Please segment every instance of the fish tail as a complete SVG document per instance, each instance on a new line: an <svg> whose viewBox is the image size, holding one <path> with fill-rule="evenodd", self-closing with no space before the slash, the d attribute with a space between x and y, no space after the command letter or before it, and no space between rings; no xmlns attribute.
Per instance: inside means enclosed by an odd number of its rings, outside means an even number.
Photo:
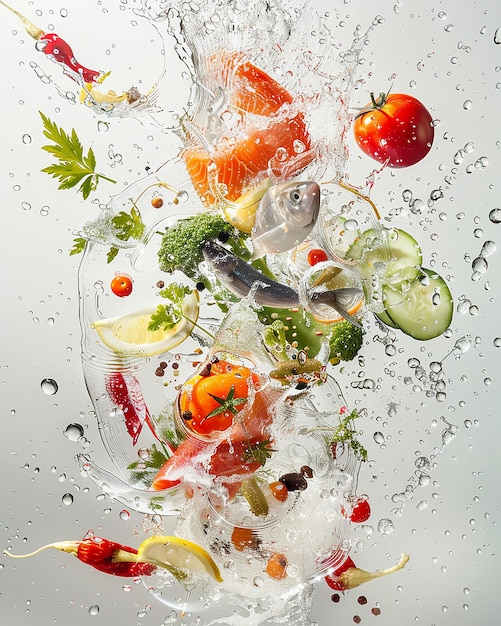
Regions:
<svg viewBox="0 0 501 626"><path fill-rule="evenodd" d="M361 323L342 306L339 301L340 298L361 294L362 290L358 288L353 288L343 288L310 294L311 299L326 305L330 306L347 321L359 328L362 328Z"/></svg>

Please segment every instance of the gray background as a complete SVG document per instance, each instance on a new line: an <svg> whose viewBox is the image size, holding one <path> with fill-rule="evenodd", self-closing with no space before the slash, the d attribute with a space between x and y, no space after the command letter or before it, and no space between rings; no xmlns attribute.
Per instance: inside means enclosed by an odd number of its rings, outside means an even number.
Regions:
<svg viewBox="0 0 501 626"><path fill-rule="evenodd" d="M391 223L409 229L421 243L425 257L450 280L456 305L467 299L476 307L454 315L451 337L422 344L398 334L394 356L370 332L363 353L365 366L348 365L339 379L349 403L368 407L369 417L362 427L371 462L363 468L361 490L370 494L373 511L369 527L358 530L358 565L370 570L394 564L403 550L412 556L406 571L353 591L335 605L326 586L318 586L312 618L322 626L352 623L355 614L366 624L393 626L415 623L440 626L495 626L500 514L498 445L499 349L492 343L500 335L500 252L488 257L489 269L478 281L472 281L471 263L486 240L498 242L501 227L489 221L489 212L500 205L501 139L498 120L501 89L501 46L495 43L495 30L501 26L501 7L495 0L456 0L409 2L318 2L313 4L330 13L336 41L347 43L357 22L365 28L378 13L385 18L372 35L360 74L368 81L358 94L360 106L367 102L367 92L387 90L394 74L394 91L409 92L425 102L438 123L434 148L424 162L406 170L381 172L371 194L384 216L400 206L405 210ZM106 128L90 111L62 100L52 85L43 85L28 64L34 60L66 90L73 86L37 52L14 17L3 10L0 23L2 54L2 140L0 144L2 202L2 285L0 373L0 465L2 492L0 515L0 547L21 553L56 540L81 538L90 527L98 534L138 545L142 518L120 519L122 506L106 499L92 483L80 475L74 458L83 446L64 437L65 426L73 422L82 423L92 456L106 464L80 367L77 283L78 258L67 256L74 234L110 198L104 184L94 197L96 204L82 202L73 191L57 192L55 183L39 170L51 161L39 148L44 142L37 110L42 110L66 129L74 125L87 145L91 137L98 161L122 186L142 176L146 165L155 168L177 151L170 138L129 119L112 121ZM170 611L153 600L142 587L94 572L65 555L46 552L28 561L15 562L0 556L0 616L2 623L23 626L110 624L159 626ZM163 66L156 31L116 3L89 1L70 4L41 0L16 6L45 29L50 24L73 45L77 58L88 67L111 68L117 85L152 84ZM459 360L450 355L444 362L448 396L442 404L415 389L407 359L417 356L425 366L444 357L458 338L471 334L472 346ZM414 483L417 456L435 456L428 485L415 489L398 516L392 497ZM171 104L186 97L177 78L180 69L172 55L161 91ZM351 153L349 171L352 182L362 181L374 166L349 140ZM446 420L457 427L456 435L438 456ZM425 205L421 215L412 214L405 199L407 189ZM43 394L40 384L43 378L55 378L60 388L55 396ZM431 208L425 206L431 192L441 187L445 196ZM377 521L392 518L393 533L381 533ZM357 380L375 380L374 390L356 390ZM455 155L471 141L474 148L455 164ZM386 441L381 446L372 437L381 431ZM74 496L71 506L61 502L67 492ZM378 618L370 613L377 602L382 612ZM357 604L361 593L369 599L366 606ZM390 403L395 403L397 412L388 416ZM88 608L98 605L99 613L92 616Z"/></svg>

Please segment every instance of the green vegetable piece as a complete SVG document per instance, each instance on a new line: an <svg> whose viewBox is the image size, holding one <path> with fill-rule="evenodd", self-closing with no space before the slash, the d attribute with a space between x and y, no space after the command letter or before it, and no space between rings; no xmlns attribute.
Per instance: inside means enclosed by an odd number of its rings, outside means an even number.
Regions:
<svg viewBox="0 0 501 626"><path fill-rule="evenodd" d="M341 321L333 325L332 331L329 339L330 353L329 358L332 360L350 361L355 358L363 343L363 330L347 321Z"/></svg>
<svg viewBox="0 0 501 626"><path fill-rule="evenodd" d="M193 280L197 280L200 276L198 265L203 261L202 246L206 241L215 240L223 234L229 235L234 232L234 227L227 223L219 213L206 211L178 221L165 232L158 254L160 269L169 273L178 270Z"/></svg>
<svg viewBox="0 0 501 626"><path fill-rule="evenodd" d="M269 507L263 492L254 476L243 478L240 490L242 494L247 501L253 514L257 516L264 516L268 515Z"/></svg>
<svg viewBox="0 0 501 626"><path fill-rule="evenodd" d="M59 189L68 189L80 185L78 189L82 194L84 199L87 199L91 192L95 190L100 179L113 183L117 181L95 172L96 160L92 147L84 156L83 147L74 128L69 134L59 127L40 111L44 127L43 134L54 143L41 148L55 156L58 162L40 170L59 180Z"/></svg>

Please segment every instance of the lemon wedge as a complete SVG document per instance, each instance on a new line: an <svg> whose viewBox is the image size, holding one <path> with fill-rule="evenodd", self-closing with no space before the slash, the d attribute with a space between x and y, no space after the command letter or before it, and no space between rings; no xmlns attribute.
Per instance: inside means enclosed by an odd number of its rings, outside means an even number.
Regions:
<svg viewBox="0 0 501 626"><path fill-rule="evenodd" d="M102 342L116 353L129 355L152 356L169 350L177 346L189 336L198 318L199 310L199 298L198 291L194 290L184 297L182 305L183 318L170 329L148 330L152 314L157 310L157 305L150 306L129 314L112 318L106 318L93 322L91 326L96 330Z"/></svg>
<svg viewBox="0 0 501 626"><path fill-rule="evenodd" d="M218 567L207 551L197 544L190 541L173 536L153 536L142 542L138 549L137 558L138 562L146 562L169 570L177 577L182 579L181 571L188 570L192 572L205 573L209 575L219 582L223 581Z"/></svg>

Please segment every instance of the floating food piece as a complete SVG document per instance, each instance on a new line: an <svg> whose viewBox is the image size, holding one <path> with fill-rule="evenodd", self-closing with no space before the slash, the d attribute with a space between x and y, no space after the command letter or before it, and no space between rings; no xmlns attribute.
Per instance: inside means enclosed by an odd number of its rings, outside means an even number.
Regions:
<svg viewBox="0 0 501 626"><path fill-rule="evenodd" d="M295 290L288 286L277 282L265 276L253 267L225 248L212 241L205 244L202 249L203 256L220 282L231 292L241 298L245 297L253 290L254 299L258 305L276 308L296 308L301 306L299 295ZM321 305L333 309L353 324L360 326L359 322L339 304L341 299L355 297L359 300L363 293L359 288L349 288L317 291L308 295L310 300L309 304Z"/></svg>
<svg viewBox="0 0 501 626"><path fill-rule="evenodd" d="M182 579L184 577L179 575L179 570L188 570L192 572L203 573L207 574L219 582L223 581L218 567L207 551L197 544L190 541L173 536L154 536L147 539L139 546L137 554L137 560L167 569Z"/></svg>
<svg viewBox="0 0 501 626"><path fill-rule="evenodd" d="M226 130L226 139L221 140L212 151L201 145L187 147L182 154L195 189L204 203L210 206L222 199L235 202L260 174L272 171L276 177L286 174L289 179L306 166L314 157L310 150L311 143L302 112L295 113L292 108L293 98L289 92L263 71L244 59L242 54L222 52L211 57L207 64L213 89L218 88L228 93L229 107L238 111L240 122L238 128ZM289 107L286 113L284 104Z"/></svg>
<svg viewBox="0 0 501 626"><path fill-rule="evenodd" d="M306 239L317 221L320 208L320 187L315 181L306 181L304 182L290 182L280 183L270 188L264 195L259 204L252 233L253 259L259 258L267 254L284 252L293 248Z"/></svg>
<svg viewBox="0 0 501 626"><path fill-rule="evenodd" d="M185 316L177 324L167 329L149 330L148 327L151 322L152 315L157 311L157 305L150 306L133 313L113 318L105 318L94 322L92 326L97 332L103 343L115 352L119 354L136 355L146 357L161 353L176 347L190 335L198 318L199 306L199 293L195 290L184 297L182 310Z"/></svg>
<svg viewBox="0 0 501 626"><path fill-rule="evenodd" d="M266 566L266 573L272 578L276 580L281 580L287 577L287 571L286 573L287 563L287 559L285 555L280 553L274 553L269 559Z"/></svg>
<svg viewBox="0 0 501 626"><path fill-rule="evenodd" d="M37 554L46 549L53 548L76 556L79 560L104 573L125 577L150 576L155 570L156 564L141 562L136 549L88 533L82 541L64 541L46 545L28 554L22 555L15 555L4 549L4 554L14 558L26 558Z"/></svg>
<svg viewBox="0 0 501 626"><path fill-rule="evenodd" d="M247 501L253 514L257 516L266 516L269 510L268 503L263 492L254 476L243 479L241 487L241 492Z"/></svg>

